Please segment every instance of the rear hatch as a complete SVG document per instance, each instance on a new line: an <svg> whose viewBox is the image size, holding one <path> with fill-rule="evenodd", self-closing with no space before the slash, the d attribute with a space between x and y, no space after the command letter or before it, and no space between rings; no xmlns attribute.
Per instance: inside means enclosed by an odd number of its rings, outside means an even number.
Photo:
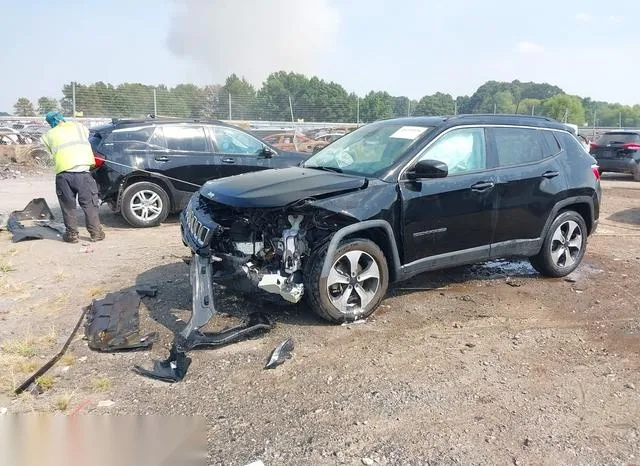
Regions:
<svg viewBox="0 0 640 466"><path fill-rule="evenodd" d="M640 148L640 134L633 132L609 132L602 135L596 142L591 144L590 153L597 159L632 158Z"/></svg>

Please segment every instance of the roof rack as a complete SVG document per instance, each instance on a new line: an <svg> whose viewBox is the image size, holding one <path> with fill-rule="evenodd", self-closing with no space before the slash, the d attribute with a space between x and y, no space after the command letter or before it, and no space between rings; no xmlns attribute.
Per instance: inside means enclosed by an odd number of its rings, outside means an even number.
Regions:
<svg viewBox="0 0 640 466"><path fill-rule="evenodd" d="M553 122L557 122L557 120L545 116L529 115L507 114L503 114L483 113L481 114L463 114L457 115L450 118L462 118L485 117L507 117L527 119L535 119L545 121Z"/></svg>

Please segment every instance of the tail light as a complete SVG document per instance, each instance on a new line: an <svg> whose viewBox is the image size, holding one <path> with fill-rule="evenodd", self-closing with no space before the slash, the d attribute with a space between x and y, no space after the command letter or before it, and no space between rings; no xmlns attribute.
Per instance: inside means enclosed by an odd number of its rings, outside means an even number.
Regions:
<svg viewBox="0 0 640 466"><path fill-rule="evenodd" d="M622 146L623 149L628 150L640 150L640 144L638 143L627 143Z"/></svg>
<svg viewBox="0 0 640 466"><path fill-rule="evenodd" d="M96 167L100 167L104 165L106 159L104 155L98 152L95 152L94 150L94 157L95 165Z"/></svg>
<svg viewBox="0 0 640 466"><path fill-rule="evenodd" d="M600 167L596 164L595 164L591 166L591 168L594 176L598 182L601 178L601 174L599 168Z"/></svg>
<svg viewBox="0 0 640 466"><path fill-rule="evenodd" d="M598 148L598 145L592 142L590 144L590 151L594 150Z"/></svg>

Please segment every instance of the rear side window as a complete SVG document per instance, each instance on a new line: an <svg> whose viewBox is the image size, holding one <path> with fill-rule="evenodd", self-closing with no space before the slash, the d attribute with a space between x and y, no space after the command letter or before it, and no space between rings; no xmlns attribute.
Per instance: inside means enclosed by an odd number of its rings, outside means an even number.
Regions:
<svg viewBox="0 0 640 466"><path fill-rule="evenodd" d="M166 147L170 150L193 152L206 152L207 148L204 130L203 127L195 126L172 126L168 125L163 127L164 137L166 143Z"/></svg>
<svg viewBox="0 0 640 466"><path fill-rule="evenodd" d="M562 150L557 140L552 131L545 130L540 132L546 144L545 151L545 157L555 155L557 154Z"/></svg>
<svg viewBox="0 0 640 466"><path fill-rule="evenodd" d="M599 145L616 144L640 143L640 135L636 133L614 132L603 134L595 143Z"/></svg>
<svg viewBox="0 0 640 466"><path fill-rule="evenodd" d="M117 130L113 131L112 143L113 142L125 143L130 142L137 142L144 143L148 142L154 131L154 127L147 127L143 128L137 128L122 130Z"/></svg>
<svg viewBox="0 0 640 466"><path fill-rule="evenodd" d="M583 156L587 154L585 149L578 141L573 135L567 132L556 132L556 135L564 149L567 153L569 157Z"/></svg>
<svg viewBox="0 0 640 466"><path fill-rule="evenodd" d="M137 128L117 129L113 131L104 138L102 146L100 146L100 150L108 152L114 151L118 152L146 150L148 147L148 142L155 129L152 127L145 127L141 128ZM100 133L95 133L95 136L90 136L90 141L92 145L99 142Z"/></svg>
<svg viewBox="0 0 640 466"><path fill-rule="evenodd" d="M490 128L491 132L493 136L496 147L498 158L498 165L502 167L528 163L537 162L543 159L547 152L541 131L535 129L521 128Z"/></svg>

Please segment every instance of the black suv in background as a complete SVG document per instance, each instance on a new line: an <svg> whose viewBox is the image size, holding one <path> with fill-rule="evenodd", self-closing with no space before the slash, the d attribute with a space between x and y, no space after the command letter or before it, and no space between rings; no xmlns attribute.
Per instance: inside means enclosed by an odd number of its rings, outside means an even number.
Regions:
<svg viewBox="0 0 640 466"><path fill-rule="evenodd" d="M326 320L342 322L372 315L386 293L388 285L427 271L499 258L528 257L535 268L546 276L559 277L569 274L581 263L589 236L597 227L601 197L600 174L594 160L562 123L546 118L513 116L467 115L452 117L424 117L380 121L361 127L330 144L298 167L250 173L206 183L193 197L181 215L182 240L197 255L192 263L214 268L209 273L193 271L229 287L273 293L295 303L305 296L311 309ZM203 296L193 296L194 302L202 302Z"/></svg>
<svg viewBox="0 0 640 466"><path fill-rule="evenodd" d="M591 144L590 152L598 162L601 173L605 172L626 173L633 174L635 181L640 181L640 133L635 131L610 131L602 134L595 142Z"/></svg>
<svg viewBox="0 0 640 466"><path fill-rule="evenodd" d="M178 212L185 206L191 194L209 180L265 169L294 166L306 159L307 155L291 152L279 151L246 131L220 122L205 122L150 118L142 120L113 120L110 124L90 129L90 140L97 164L92 173L98 184L100 200L109 204L114 211L120 212L127 222L135 227L149 227L157 225L164 221L169 213Z"/></svg>

